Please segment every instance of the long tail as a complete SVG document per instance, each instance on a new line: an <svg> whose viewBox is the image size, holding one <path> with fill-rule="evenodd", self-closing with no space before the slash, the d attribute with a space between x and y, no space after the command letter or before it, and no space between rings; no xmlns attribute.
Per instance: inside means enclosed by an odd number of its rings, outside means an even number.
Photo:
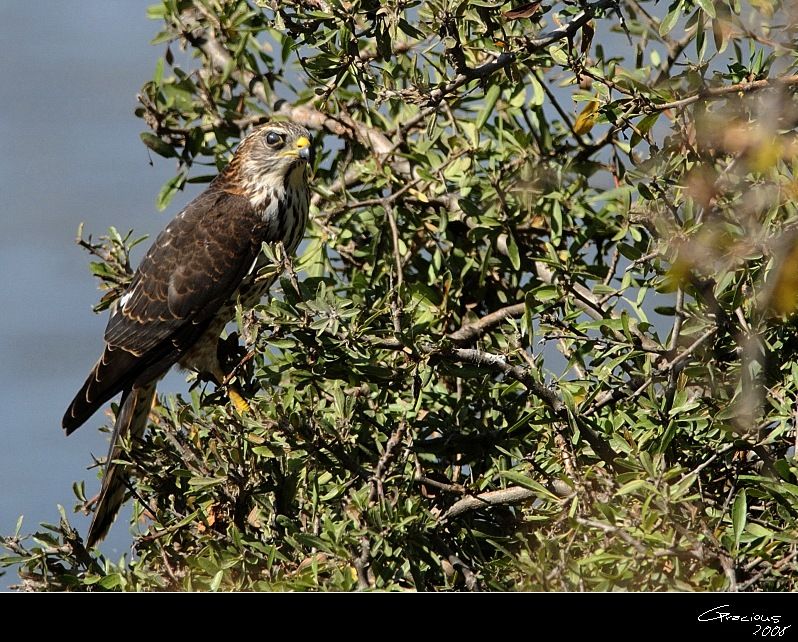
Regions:
<svg viewBox="0 0 798 642"><path fill-rule="evenodd" d="M147 420L155 394L156 380L139 387L134 387L124 392L113 431L99 498L89 531L87 543L90 548L106 535L123 502L128 485L128 475L124 465L113 462L121 456L120 439L126 438L133 444L142 437L147 425Z"/></svg>
<svg viewBox="0 0 798 642"><path fill-rule="evenodd" d="M71 403L62 420L62 425L68 435L84 423L89 417L114 396L131 386L141 371L142 363L140 357L121 348L116 348L106 345L105 350Z"/></svg>

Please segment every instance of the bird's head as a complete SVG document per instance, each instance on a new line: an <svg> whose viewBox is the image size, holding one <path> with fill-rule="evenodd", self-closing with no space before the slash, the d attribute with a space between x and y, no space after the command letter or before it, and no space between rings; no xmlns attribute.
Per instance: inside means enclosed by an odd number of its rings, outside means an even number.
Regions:
<svg viewBox="0 0 798 642"><path fill-rule="evenodd" d="M265 190L295 188L306 186L306 167L313 164L314 155L311 135L307 129L291 121L278 121L265 124L250 132L241 142L224 174L228 180L233 180L250 195L259 195Z"/></svg>

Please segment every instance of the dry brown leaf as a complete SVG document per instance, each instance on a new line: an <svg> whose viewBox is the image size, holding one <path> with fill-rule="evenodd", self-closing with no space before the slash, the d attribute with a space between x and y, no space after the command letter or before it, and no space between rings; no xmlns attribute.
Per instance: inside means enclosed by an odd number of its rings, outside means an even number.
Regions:
<svg viewBox="0 0 798 642"><path fill-rule="evenodd" d="M592 99L586 106L578 116L574 125L574 132L580 135L588 133L594 127L599 115L599 101L596 99Z"/></svg>
<svg viewBox="0 0 798 642"><path fill-rule="evenodd" d="M534 2L527 3L513 9L503 12L503 16L508 20L515 20L529 18L535 14L540 9L541 3L540 1Z"/></svg>

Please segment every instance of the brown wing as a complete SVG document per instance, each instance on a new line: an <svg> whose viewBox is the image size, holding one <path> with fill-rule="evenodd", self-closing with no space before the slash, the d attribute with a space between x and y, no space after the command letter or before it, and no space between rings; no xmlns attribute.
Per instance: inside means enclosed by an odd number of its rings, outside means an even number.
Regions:
<svg viewBox="0 0 798 642"><path fill-rule="evenodd" d="M189 204L159 235L142 261L129 287L112 313L105 332L106 349L65 414L62 424L68 434L85 422L99 407L119 392L135 383L140 385L161 375L172 365L199 339L218 311L236 290L257 257L266 233L266 226L245 197L211 187Z"/></svg>

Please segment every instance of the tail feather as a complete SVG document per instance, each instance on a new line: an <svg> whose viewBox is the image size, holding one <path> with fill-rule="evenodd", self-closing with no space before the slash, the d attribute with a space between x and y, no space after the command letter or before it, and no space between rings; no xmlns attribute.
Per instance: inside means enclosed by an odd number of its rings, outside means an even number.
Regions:
<svg viewBox="0 0 798 642"><path fill-rule="evenodd" d="M129 386L138 373L137 365L141 359L133 353L120 348L107 347L71 403L62 420L62 425L68 435L85 422L92 414L120 391Z"/></svg>
<svg viewBox="0 0 798 642"><path fill-rule="evenodd" d="M139 387L135 386L124 392L114 427L99 498L88 534L87 543L89 547L93 546L106 535L123 502L128 485L129 476L123 464L113 463L121 456L120 439L127 438L132 444L141 438L146 428L149 414L155 394L156 380Z"/></svg>

